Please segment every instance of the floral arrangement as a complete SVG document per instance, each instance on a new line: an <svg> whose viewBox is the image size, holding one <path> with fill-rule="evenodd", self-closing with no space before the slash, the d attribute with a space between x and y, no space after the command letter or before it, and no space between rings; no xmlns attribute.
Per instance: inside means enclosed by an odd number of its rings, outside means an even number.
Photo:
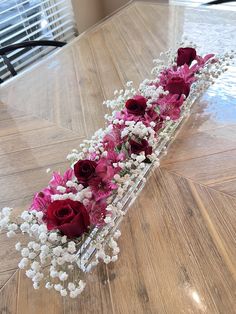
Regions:
<svg viewBox="0 0 236 314"><path fill-rule="evenodd" d="M148 172L154 165L158 166L160 154L165 150L168 143L183 119L188 115L190 107L194 101L226 68L233 56L233 52L218 58L212 54L199 56L193 44L178 49L177 53L170 50L161 55L161 59L154 60L155 66L152 71L154 78L149 80L145 79L136 91L131 82L127 82L125 90L115 91L115 99L103 102L107 107L112 109L112 115L105 115L106 127L97 131L90 140L86 140L80 145L81 151L74 150L67 156L72 166L63 174L55 172L48 186L35 195L30 208L22 213L20 218L13 222L9 219L13 209L3 208L0 214L0 230L6 229L8 238L17 235L18 231L28 235L30 240L25 246L18 242L15 247L20 253L22 257L18 265L20 269L26 269L26 276L32 280L34 289L38 289L42 284L48 289L53 288L63 296L69 296L74 299L82 292L85 286L85 274L101 260L106 263L115 262L118 257L119 249L117 243L120 232L117 228L127 210L129 204L140 190L145 182L145 178Z"/></svg>

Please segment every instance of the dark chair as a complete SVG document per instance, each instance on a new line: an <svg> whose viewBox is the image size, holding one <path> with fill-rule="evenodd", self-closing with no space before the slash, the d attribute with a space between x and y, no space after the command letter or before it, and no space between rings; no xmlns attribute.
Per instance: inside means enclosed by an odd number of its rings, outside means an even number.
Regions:
<svg viewBox="0 0 236 314"><path fill-rule="evenodd" d="M12 76L16 76L18 74L17 73L9 58L7 57L7 53L8 53L17 49L26 48L30 48L38 46L46 46L59 47L63 47L66 43L67 42L55 41L44 40L41 40L37 41L27 41L20 43L14 44L0 48L0 55L6 65ZM0 77L0 83L4 82L3 81Z"/></svg>
<svg viewBox="0 0 236 314"><path fill-rule="evenodd" d="M235 2L235 0L215 0L202 4L205 5L213 5L222 4L230 2Z"/></svg>

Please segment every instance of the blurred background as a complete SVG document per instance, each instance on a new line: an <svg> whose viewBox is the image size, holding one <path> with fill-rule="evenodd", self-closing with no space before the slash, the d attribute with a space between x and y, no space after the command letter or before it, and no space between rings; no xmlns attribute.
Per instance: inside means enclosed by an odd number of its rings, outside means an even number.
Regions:
<svg viewBox="0 0 236 314"><path fill-rule="evenodd" d="M133 1L125 0L0 0L0 48L6 47L10 45L30 41L47 40L60 41L68 43L75 37L125 5ZM54 50L56 47L39 47L27 47L15 50L7 53L7 57L17 72L21 71L33 63ZM212 0L151 0L151 2L159 2L197 6ZM0 55L0 83L11 77L6 62ZM229 0L214 0L224 2L224 6L220 5L220 9L224 9L228 5L227 9L235 10L235 1Z"/></svg>

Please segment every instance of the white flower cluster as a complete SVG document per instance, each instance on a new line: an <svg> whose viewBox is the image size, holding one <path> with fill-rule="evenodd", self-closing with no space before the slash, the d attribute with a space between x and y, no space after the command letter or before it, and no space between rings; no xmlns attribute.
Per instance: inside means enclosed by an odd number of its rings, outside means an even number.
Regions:
<svg viewBox="0 0 236 314"><path fill-rule="evenodd" d="M110 108L113 110L119 110L123 109L124 104L128 99L133 97L137 92L135 88L133 88L133 83L134 82L130 81L126 83L126 89L123 90L123 89L119 91L117 90L114 91L114 96L116 96L118 97L112 100L107 100L102 103L108 107L106 108Z"/></svg>
<svg viewBox="0 0 236 314"><path fill-rule="evenodd" d="M140 94L146 98L150 100L147 101L147 107L151 107L152 103L156 102L159 98L161 95L165 95L168 94L168 91L164 91L163 87L162 86L156 87L156 85L154 85L159 83L159 79L149 80L146 79L140 84L139 89Z"/></svg>
<svg viewBox="0 0 236 314"><path fill-rule="evenodd" d="M126 121L125 123L126 127L122 130L121 134L121 138L123 138L127 136L131 139L136 139L136 138L149 140L151 144L154 144L155 138L155 132L152 127L150 127L146 126L143 122L139 121L138 122L132 121ZM155 124L154 121L152 125L155 127Z"/></svg>
<svg viewBox="0 0 236 314"><path fill-rule="evenodd" d="M176 64L175 60L176 56L176 49L170 49L165 52L161 52L160 54L160 58L158 59L154 59L153 62L155 66L154 67L151 72L153 75L158 76L160 73L162 71L168 67L175 66ZM192 44L188 45L185 44L187 43L179 43L178 47L179 46L193 46Z"/></svg>
<svg viewBox="0 0 236 314"><path fill-rule="evenodd" d="M24 211L21 215L22 223L18 225L10 222L10 216L12 209L4 207L0 213L0 222L1 230L5 229L9 230L8 233L19 228L22 233L27 233L33 240L29 241L25 247L20 242L16 242L15 249L20 252L22 258L17 266L21 269L25 269L26 276L32 280L34 289L38 289L43 281L46 289L54 289L59 292L61 296L69 296L74 299L85 289L85 282L79 277L72 282L70 280L70 271L80 268L82 269L82 265L89 261L84 257L79 256L78 253L80 251L81 243L79 240L71 241L66 236L62 236L55 230L49 231L42 220L43 216L43 212L31 211ZM114 239L119 237L120 232L116 231L113 238L109 239L108 249L112 251L112 257L106 253L102 241L102 236L93 244L100 249L100 254L97 255L91 266L97 264L99 259L103 260L105 263L117 261L119 250L117 243ZM87 197L91 197L90 193L86 190ZM109 234L107 230L106 235Z"/></svg>
<svg viewBox="0 0 236 314"><path fill-rule="evenodd" d="M18 225L10 222L10 218L12 210L12 209L8 207L5 207L1 210L0 215L0 231L6 229L8 230L7 235L8 237L12 237L16 235L16 230L18 229Z"/></svg>
<svg viewBox="0 0 236 314"><path fill-rule="evenodd" d="M85 207L88 204L92 196L92 193L90 188L89 187L85 188L81 184L79 185L77 184L72 181L68 181L67 184L68 187L74 187L76 188L78 192L77 193L73 193L55 194L51 196L52 201L61 200L70 199L74 201L78 201L82 203Z"/></svg>
<svg viewBox="0 0 236 314"><path fill-rule="evenodd" d="M16 249L21 252L22 258L18 265L20 269L26 269L26 276L32 280L34 289L38 289L42 281L46 282L45 287L48 289L54 288L56 291L60 292L61 296L66 296L68 295L73 298L77 297L83 290L85 286L84 280L79 279L74 281L73 283L68 280L70 271L77 267L76 266L78 261L77 251L80 244L73 241L69 241L66 236L62 236L58 233L54 231L45 233L46 230L42 230L37 239L28 243L27 247L22 247L21 243L16 243Z"/></svg>
<svg viewBox="0 0 236 314"><path fill-rule="evenodd" d="M94 261L87 265L87 269L97 264L100 257L107 263L116 259L116 255L110 257L105 251L106 244L108 237L110 240L113 231L118 225L125 214L129 205L128 199L132 201L145 183L145 176L149 168L159 164L158 156L162 153L165 154L167 145L172 138L183 119L188 113L194 101L209 85L213 83L215 78L226 70L226 65L227 67L236 53L232 52L225 55L216 62L210 62L203 67L196 76L198 80L192 86L190 94L183 104L183 109L180 119L176 121L169 121L170 119L166 119L165 127L161 131L158 136L158 141L156 140L154 131L155 123L150 124L150 127L146 127L142 122L126 121L120 120L116 118L116 111L125 106L125 99L120 97L118 101L110 102L106 102L106 105L114 110L111 116L105 116L110 123L115 124L126 125L122 132L122 137L126 137L144 139L148 140L149 145L154 148L151 156L148 156L152 163L147 165L143 161L145 158L144 153L137 155L132 154L130 159L118 164L124 170L122 175L118 174L113 178L118 186L115 196L108 199L107 216L105 220L107 225L99 230L96 236L91 239L91 243L86 249L87 252L93 252L94 247L96 252ZM139 93L145 97L149 98L147 105L155 101L161 95L169 94L161 89L149 84L158 83L160 79L156 78L153 80L144 80L139 87ZM152 72L156 76L165 68L164 64L172 65L176 65L175 60L176 51L170 50L161 56L165 60L154 60L155 66ZM100 129L93 138L98 143L107 132L107 129L104 130ZM87 151L89 151L89 143L87 142ZM195 47L189 43L187 46ZM182 42L180 45L185 46ZM85 159L86 153L83 157Z"/></svg>
<svg viewBox="0 0 236 314"><path fill-rule="evenodd" d="M62 296L78 297L85 287L84 275L102 260L106 264L117 261L120 249L117 244L117 240L121 234L118 227L129 206L145 184L147 172L155 165L159 166L159 155L165 151L168 144L184 117L189 111L195 99L222 73L226 70L235 54L231 52L226 54L214 62L210 62L203 67L196 76L197 80L192 86L190 94L184 103L180 119L176 121L166 121L164 127L158 134L158 140L155 136L155 123L151 122L148 127L143 122L127 121L116 118L116 113L123 108L127 99L138 93L133 87L132 82L127 82L125 90L115 91L116 99L104 102L108 107L113 109L113 113L105 117L109 124L105 129L98 130L90 140L86 140L80 145L81 151L75 149L66 157L71 161L72 165L81 159L85 159L91 153L95 155L95 161L108 153L104 150L102 141L104 136L110 133L114 125L118 124L124 126L121 134L122 138L146 140L153 149L152 154L148 156L150 163L143 163L147 156L143 153L137 155L133 154L126 160L113 165L114 167L118 166L122 169L120 173L115 175L113 181L117 184L117 189L107 200L105 223L103 227L92 229L89 235L73 240L61 235L57 230L48 230L43 221L43 213L38 211L24 211L21 215L22 223L12 223L10 219L12 209L5 207L0 213L0 230L6 229L9 237L16 235L18 229L24 234L29 235L30 240L25 247L19 241L15 246L22 256L18 266L26 271L26 276L32 280L34 289L38 289L42 283L49 289L55 289ZM73 180L66 183L67 188L75 188L78 193L66 193L66 187L62 186L57 187L58 193L52 196L52 200L70 199L82 202L86 207L92 196L90 188L82 185ZM161 88L149 83L159 83L158 78L153 80L144 80L139 87L139 93L149 99L147 106L156 101L159 96L167 93ZM166 54L162 54L163 60L154 60L155 66L152 72L157 75L165 68L165 64L175 65L175 52L170 50ZM76 270L78 275L72 280L72 274ZM125 149L129 149L127 143L123 143Z"/></svg>
<svg viewBox="0 0 236 314"><path fill-rule="evenodd" d="M71 152L73 153L68 154L67 158L71 163L73 165L79 160L85 159L86 158L88 154L93 153L97 155L97 159L99 159L99 157L104 151L102 140L105 135L110 133L111 129L111 128L110 124L106 129L101 129L97 130L90 140L85 140L80 144L80 148L83 150L79 152L75 149Z"/></svg>
<svg viewBox="0 0 236 314"><path fill-rule="evenodd" d="M118 255L120 251L116 240L120 237L121 233L118 229L111 236L109 233L108 228L115 225L115 224L111 216L107 216L106 221L108 227L104 227L102 231L97 235L95 239L92 240L90 244L91 244L90 248L81 259L79 266L82 270L89 271L100 262L98 261L101 260L106 264L113 262L116 262L118 259ZM89 261L90 254L92 249L93 254L93 258L90 263ZM116 212L116 217L118 217L117 214Z"/></svg>

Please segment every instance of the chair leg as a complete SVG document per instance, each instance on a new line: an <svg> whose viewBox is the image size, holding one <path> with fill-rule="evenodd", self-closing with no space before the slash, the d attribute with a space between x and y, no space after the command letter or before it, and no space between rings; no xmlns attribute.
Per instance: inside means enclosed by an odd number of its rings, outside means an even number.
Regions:
<svg viewBox="0 0 236 314"><path fill-rule="evenodd" d="M2 59L3 57L4 62L6 65L9 71L11 72L12 76L16 76L17 74L17 73L14 68L9 59L6 55L2 55Z"/></svg>

